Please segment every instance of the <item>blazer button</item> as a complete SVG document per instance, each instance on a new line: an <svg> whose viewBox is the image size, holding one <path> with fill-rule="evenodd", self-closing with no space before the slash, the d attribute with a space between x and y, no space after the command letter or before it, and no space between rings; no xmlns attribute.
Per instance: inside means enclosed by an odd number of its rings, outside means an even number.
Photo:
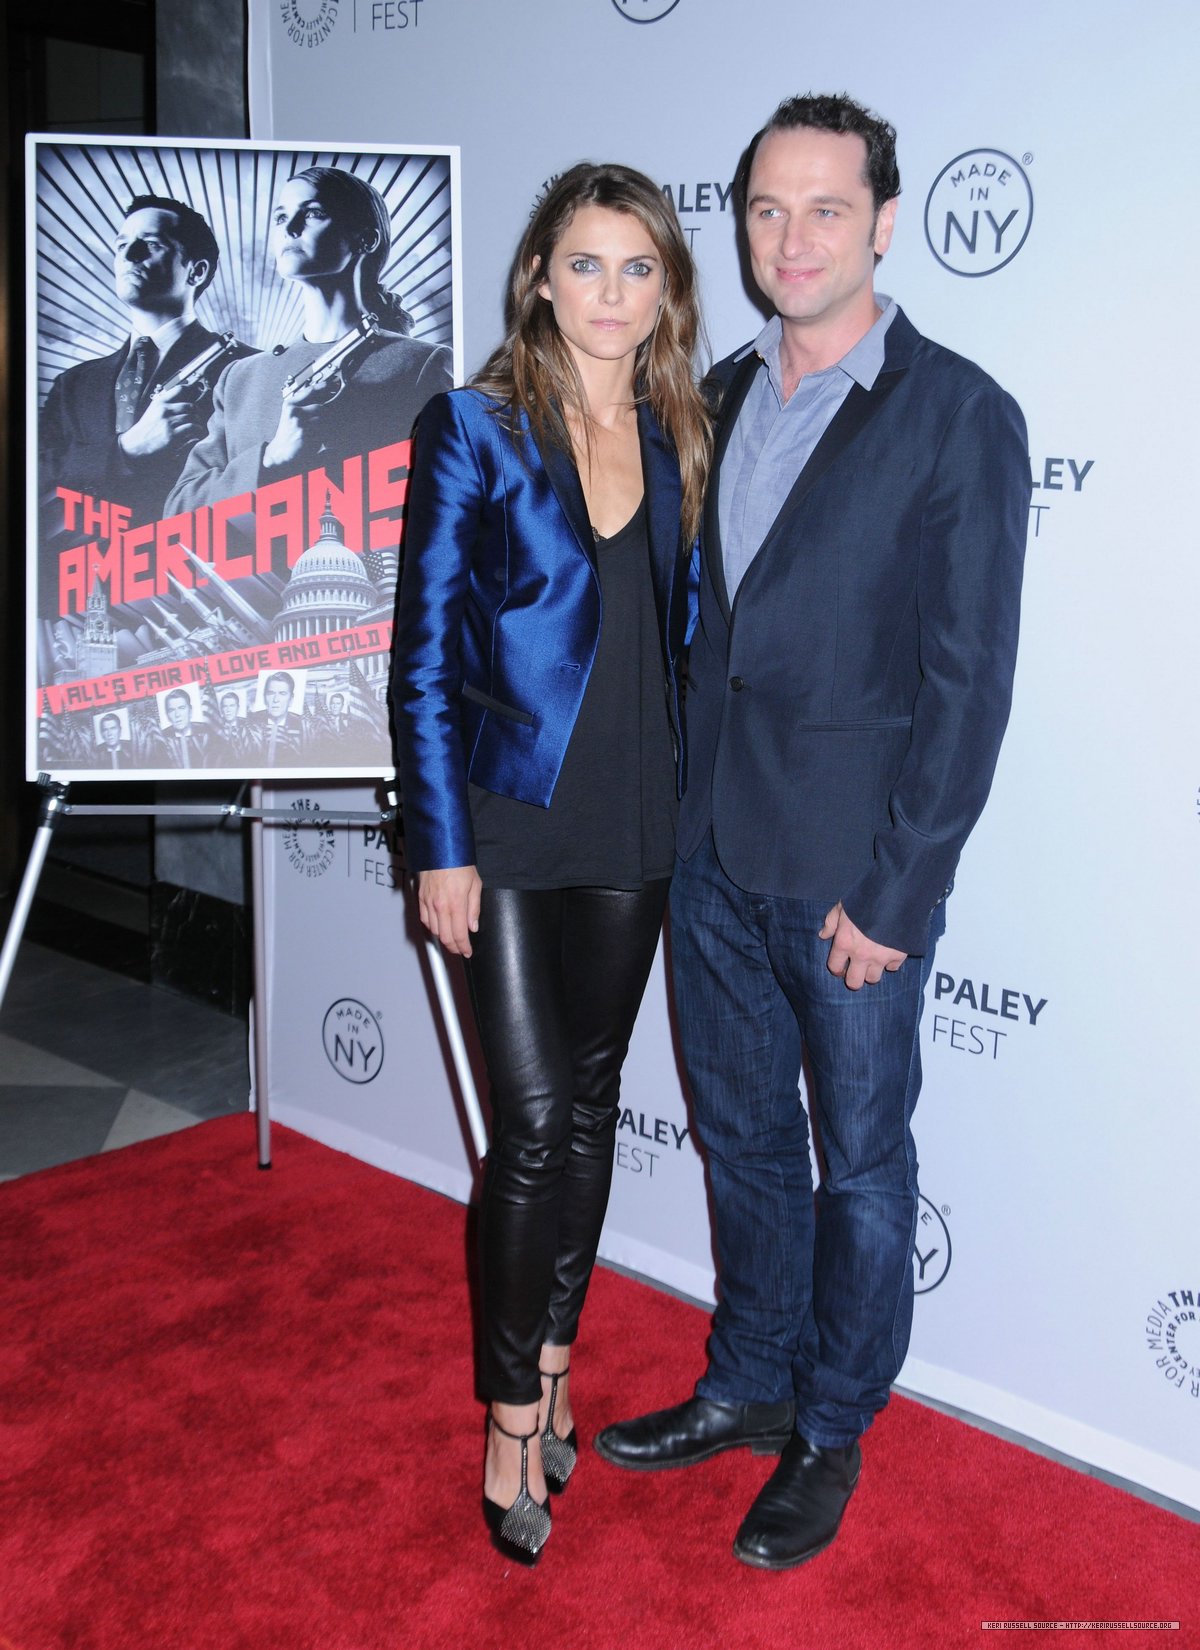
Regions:
<svg viewBox="0 0 1200 1650"><path fill-rule="evenodd" d="M739 693L745 685L742 677L736 675L730 678L729 685L732 690Z"/></svg>

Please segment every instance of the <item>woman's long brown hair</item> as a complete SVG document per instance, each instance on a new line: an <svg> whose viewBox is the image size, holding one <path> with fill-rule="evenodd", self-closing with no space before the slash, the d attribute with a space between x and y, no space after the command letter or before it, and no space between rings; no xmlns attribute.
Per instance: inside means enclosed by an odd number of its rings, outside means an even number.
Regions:
<svg viewBox="0 0 1200 1650"><path fill-rule="evenodd" d="M662 304L653 332L638 348L634 372L634 396L647 402L676 452L682 479L682 527L688 544L697 531L712 445L709 417L693 378L693 362L701 330L694 264L672 205L646 175L621 165L580 163L561 176L540 200L516 254L509 284L506 338L471 382L513 412L524 412L537 439L573 452L568 420L587 430L590 420L583 387L572 356L556 324L551 306L539 293L554 249L579 208L592 205L634 215L648 232L665 271Z"/></svg>

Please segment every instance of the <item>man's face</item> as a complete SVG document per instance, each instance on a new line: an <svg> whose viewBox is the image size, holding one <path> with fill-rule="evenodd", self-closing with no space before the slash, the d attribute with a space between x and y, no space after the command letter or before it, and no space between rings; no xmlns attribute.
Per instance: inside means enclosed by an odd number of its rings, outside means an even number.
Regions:
<svg viewBox="0 0 1200 1650"><path fill-rule="evenodd" d="M222 720L227 723L234 723L239 717L239 702L235 695L225 695L220 702L220 709Z"/></svg>
<svg viewBox="0 0 1200 1650"><path fill-rule="evenodd" d="M329 711L332 716L339 717L343 714L344 702L340 695L332 695L329 701Z"/></svg>
<svg viewBox="0 0 1200 1650"><path fill-rule="evenodd" d="M747 221L750 256L756 283L785 322L800 327L861 323L864 333L874 321L873 273L876 254L882 254L890 243L896 203L892 200L875 211L871 189L865 180L866 144L860 136L803 128L771 131L759 143L749 178Z"/></svg>
<svg viewBox="0 0 1200 1650"><path fill-rule="evenodd" d="M178 240L178 220L175 213L155 208L140 208L124 219L113 250L116 295L131 307L165 313L182 314L191 294L202 282L208 266L203 261L186 259Z"/></svg>
<svg viewBox="0 0 1200 1650"><path fill-rule="evenodd" d="M274 719L278 720L284 717L289 707L291 696L291 692L285 683L277 682L271 682L265 687L264 698L268 714Z"/></svg>
<svg viewBox="0 0 1200 1650"><path fill-rule="evenodd" d="M172 727L177 731L186 731L189 725L191 710L190 702L185 695L174 695L168 698L166 706L167 715Z"/></svg>
<svg viewBox="0 0 1200 1650"><path fill-rule="evenodd" d="M121 731L119 719L115 717L104 717L100 724L101 737L106 747L110 749L118 748L121 738Z"/></svg>

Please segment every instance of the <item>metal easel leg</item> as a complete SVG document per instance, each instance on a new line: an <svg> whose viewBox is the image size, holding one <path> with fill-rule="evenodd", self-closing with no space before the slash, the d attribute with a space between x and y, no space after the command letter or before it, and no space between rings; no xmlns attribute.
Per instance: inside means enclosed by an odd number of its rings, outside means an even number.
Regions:
<svg viewBox="0 0 1200 1650"><path fill-rule="evenodd" d="M268 950L265 911L264 865L264 824L260 817L250 819L251 843L253 950L253 981L252 996L254 1075L259 1170L266 1170L272 1167L269 1104ZM251 809L262 810L262 784L252 785Z"/></svg>
<svg viewBox="0 0 1200 1650"><path fill-rule="evenodd" d="M38 780L41 796L39 822L25 871L16 897L0 955L0 1006L4 1000L40 876L52 839L57 817L65 809L68 786L43 775Z"/></svg>
<svg viewBox="0 0 1200 1650"><path fill-rule="evenodd" d="M477 1161L481 1166L488 1150L488 1139L446 964L440 945L432 939L426 939L426 952L434 983L442 1019L449 1043Z"/></svg>

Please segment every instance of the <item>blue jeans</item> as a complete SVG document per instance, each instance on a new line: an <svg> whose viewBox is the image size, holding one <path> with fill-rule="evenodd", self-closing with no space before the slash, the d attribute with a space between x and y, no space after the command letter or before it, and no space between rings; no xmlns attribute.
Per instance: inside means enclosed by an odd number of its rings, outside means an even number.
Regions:
<svg viewBox="0 0 1200 1650"><path fill-rule="evenodd" d="M919 1022L936 941L944 930L945 903L934 908L926 953L854 993L826 969L830 943L819 938L828 903L747 893L728 881L709 835L690 860L678 863L670 897L675 996L698 1133L706 1151L715 1219L720 1294L699 1395L723 1403L796 1398L798 1432L815 1446L842 1447L860 1435L884 1406L907 1349L913 1309L912 1255L917 1211L917 1158L910 1123L920 1086ZM823 1176L813 1199L807 1117L798 1084L806 1051Z"/></svg>

